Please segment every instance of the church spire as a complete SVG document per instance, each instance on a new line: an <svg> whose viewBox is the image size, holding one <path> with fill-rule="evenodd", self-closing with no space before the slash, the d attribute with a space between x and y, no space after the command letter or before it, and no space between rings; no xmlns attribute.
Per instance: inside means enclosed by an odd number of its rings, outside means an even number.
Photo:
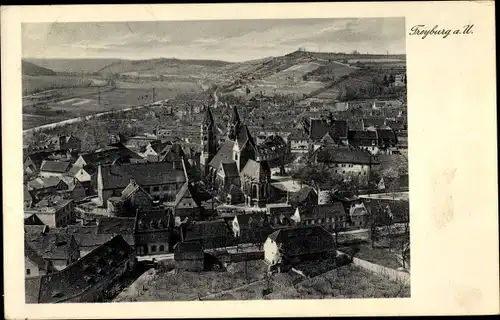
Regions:
<svg viewBox="0 0 500 320"><path fill-rule="evenodd" d="M208 127L209 126L213 126L214 124L214 119L211 111L209 106L205 106L205 117L203 123L205 125Z"/></svg>
<svg viewBox="0 0 500 320"><path fill-rule="evenodd" d="M241 130L241 122L238 111L236 106L237 105L233 106L233 111L228 122L228 132L227 132L229 140L235 140L238 136Z"/></svg>

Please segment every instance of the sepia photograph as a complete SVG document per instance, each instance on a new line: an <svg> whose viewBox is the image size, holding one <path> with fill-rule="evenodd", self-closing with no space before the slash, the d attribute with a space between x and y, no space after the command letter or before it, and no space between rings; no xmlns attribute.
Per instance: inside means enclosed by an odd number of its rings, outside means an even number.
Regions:
<svg viewBox="0 0 500 320"><path fill-rule="evenodd" d="M22 23L22 121L23 131L25 303L188 301L197 300L339 299L360 298L410 298L410 239L406 41L405 17L355 18L287 19Z"/></svg>

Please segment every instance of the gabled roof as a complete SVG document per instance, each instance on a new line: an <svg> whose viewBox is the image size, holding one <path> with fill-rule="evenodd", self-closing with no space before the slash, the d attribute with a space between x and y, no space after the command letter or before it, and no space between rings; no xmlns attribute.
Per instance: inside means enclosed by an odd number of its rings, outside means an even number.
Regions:
<svg viewBox="0 0 500 320"><path fill-rule="evenodd" d="M120 198L121 200L125 200L137 192L142 192L147 195L150 199L153 199L149 193L145 191L142 187L133 180L132 179L124 190L122 190Z"/></svg>
<svg viewBox="0 0 500 320"><path fill-rule="evenodd" d="M255 145L255 143L253 139L247 126L245 125L243 125L238 135L236 140L240 149L242 149L247 145L245 144L249 144L254 147Z"/></svg>
<svg viewBox="0 0 500 320"><path fill-rule="evenodd" d="M240 174L243 177L248 177L251 179L255 179L255 181L261 181L267 179L265 178L270 178L270 176L271 172L268 164L267 161L257 162L251 159L249 159Z"/></svg>
<svg viewBox="0 0 500 320"><path fill-rule="evenodd" d="M64 173L68 171L71 165L70 162L62 161L54 161L48 160L43 162L41 166L40 171L50 172L57 173Z"/></svg>
<svg viewBox="0 0 500 320"><path fill-rule="evenodd" d="M68 187L67 191L73 191L77 186L81 186L80 182L75 178L71 176L62 176L61 179Z"/></svg>
<svg viewBox="0 0 500 320"><path fill-rule="evenodd" d="M81 154L81 156L87 165L91 165L95 166L101 164L101 165L110 164L114 162L121 161L127 162L131 159L142 159L139 155L126 147L121 147L109 146L107 147L92 153Z"/></svg>
<svg viewBox="0 0 500 320"><path fill-rule="evenodd" d="M153 163L144 163L101 166L101 170L103 189L117 189L124 188L129 184L130 179L134 179L140 186L158 185L176 183L182 183L186 181L184 170L181 168L174 168L172 163L166 162L157 162Z"/></svg>
<svg viewBox="0 0 500 320"><path fill-rule="evenodd" d="M230 118L230 123L236 124L241 122L240 119L238 111L236 105L234 105L233 108Z"/></svg>
<svg viewBox="0 0 500 320"><path fill-rule="evenodd" d="M330 122L325 119L317 119L311 118L309 126L309 135L310 139L315 140L319 140L323 138L329 132L333 139L337 139L347 137L347 132L348 128L346 120L334 120Z"/></svg>
<svg viewBox="0 0 500 320"><path fill-rule="evenodd" d="M232 161L230 162L222 162L221 165L222 169L224 173L225 177L230 178L239 177L239 175L237 167L236 162Z"/></svg>
<svg viewBox="0 0 500 320"><path fill-rule="evenodd" d="M210 167L217 169L219 168L221 162L229 162L234 160L232 158L233 154L233 150L234 142L232 141L228 141L224 143L223 143L215 155L212 159L209 164Z"/></svg>
<svg viewBox="0 0 500 320"><path fill-rule="evenodd" d="M71 176L73 177L81 170L85 170L82 167L76 166L73 165L66 173L67 176Z"/></svg>
<svg viewBox="0 0 500 320"><path fill-rule="evenodd" d="M369 127L382 128L386 126L385 118L377 117L372 117L370 118L366 118L362 119L363 123L363 125L365 128Z"/></svg>
<svg viewBox="0 0 500 320"><path fill-rule="evenodd" d="M205 125L209 126L213 126L214 124L214 119L211 111L209 106L206 106L205 109L205 116L203 122Z"/></svg>
<svg viewBox="0 0 500 320"><path fill-rule="evenodd" d="M306 134L301 130L295 130L288 136L288 140L308 140L308 138Z"/></svg>
<svg viewBox="0 0 500 320"><path fill-rule="evenodd" d="M68 260L72 246L72 242L75 240L72 235L66 234L50 233L42 234L25 233L25 242L30 246L41 256L45 259L55 259Z"/></svg>
<svg viewBox="0 0 500 320"><path fill-rule="evenodd" d="M234 217L238 220L238 223L240 227L240 228L245 227L262 227L266 225L268 221L265 212L254 212L252 213L239 214Z"/></svg>
<svg viewBox="0 0 500 320"><path fill-rule="evenodd" d="M110 273L115 273L119 265L130 258L134 251L119 234L61 271L51 273L41 277L39 303L54 303L64 301L80 294L86 291L91 287L103 282L106 278L110 277Z"/></svg>
<svg viewBox="0 0 500 320"><path fill-rule="evenodd" d="M333 236L320 226L312 225L314 226L305 226L290 228L283 228L272 233L268 238L281 245L280 251L286 256L290 257L293 256L297 256L307 254L320 253L336 249Z"/></svg>
<svg viewBox="0 0 500 320"><path fill-rule="evenodd" d="M355 142L360 142L366 140L378 140L377 131L373 130L349 130L349 137L348 135L349 140L353 140Z"/></svg>
<svg viewBox="0 0 500 320"><path fill-rule="evenodd" d="M143 231L160 230L172 228L174 221L171 211L167 209L163 208L156 208L151 210L143 211L138 211L136 217L135 224L136 231Z"/></svg>
<svg viewBox="0 0 500 320"><path fill-rule="evenodd" d="M396 140L397 138L395 133L394 130L390 129L377 129L377 132L379 139L387 139Z"/></svg>
<svg viewBox="0 0 500 320"><path fill-rule="evenodd" d="M29 181L28 182L28 188L35 189L41 189L58 186L57 185L61 182L61 179L57 177L48 177L46 178L38 177L34 179Z"/></svg>
<svg viewBox="0 0 500 320"><path fill-rule="evenodd" d="M151 142L150 145L151 149L158 154L168 146L172 146L172 142L168 141L163 141L159 140L157 141Z"/></svg>
<svg viewBox="0 0 500 320"><path fill-rule="evenodd" d="M176 199L174 203L174 208L178 209L187 208L191 208L195 207L195 208L199 206L198 202L194 199L189 187L189 183L185 182L179 191L176 196Z"/></svg>
<svg viewBox="0 0 500 320"><path fill-rule="evenodd" d="M314 206L311 211L305 210L302 211L302 215L306 218L311 219L324 219L328 217L336 217L345 216L345 211L343 205L339 201L334 203L322 204Z"/></svg>
<svg viewBox="0 0 500 320"><path fill-rule="evenodd" d="M217 238L226 237L229 232L228 226L224 220L211 220L207 221L196 221L189 223L185 225L185 241L200 240L210 238Z"/></svg>
<svg viewBox="0 0 500 320"><path fill-rule="evenodd" d="M42 235L40 234L45 233L49 232L49 227L46 225L24 225L24 229L25 233L32 234L37 234Z"/></svg>
<svg viewBox="0 0 500 320"><path fill-rule="evenodd" d="M36 264L39 269L47 271L48 269L48 262L42 258L42 256L26 242L24 242L24 251L25 257L32 261L35 265Z"/></svg>
<svg viewBox="0 0 500 320"><path fill-rule="evenodd" d="M327 163L337 163L360 164L367 165L376 163L369 152L364 150L350 150L342 148L326 147L322 147L324 148L319 148L316 152L318 162Z"/></svg>

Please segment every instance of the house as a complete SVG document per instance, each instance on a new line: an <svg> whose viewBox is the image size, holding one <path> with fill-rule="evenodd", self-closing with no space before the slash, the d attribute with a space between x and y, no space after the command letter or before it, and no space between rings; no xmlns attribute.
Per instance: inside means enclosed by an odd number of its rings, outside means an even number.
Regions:
<svg viewBox="0 0 500 320"><path fill-rule="evenodd" d="M24 214L24 225L40 225L45 226L42 220L40 220L36 214L30 213L26 213L28 214Z"/></svg>
<svg viewBox="0 0 500 320"><path fill-rule="evenodd" d="M79 246L80 258L88 254L111 239L119 233L129 245L133 248L135 247L135 239L134 235L135 231L135 218L109 217L100 217L96 220L96 224L88 226L78 225L72 225L61 228L52 228L47 232L72 235Z"/></svg>
<svg viewBox="0 0 500 320"><path fill-rule="evenodd" d="M343 206L340 202L333 202L335 203L330 203L313 206L312 209L306 210L301 210L300 215L300 223L304 225L318 225L331 232L335 230L337 223L337 228L341 229L346 227L347 223L347 216Z"/></svg>
<svg viewBox="0 0 500 320"><path fill-rule="evenodd" d="M264 261L271 267L275 266L279 267L290 264L293 265L302 261L313 260L321 258L331 254L335 255L336 251L334 239L332 235L321 226L314 225L312 226L305 226L285 228L277 230L269 235L264 245Z"/></svg>
<svg viewBox="0 0 500 320"><path fill-rule="evenodd" d="M23 184L23 194L24 204L24 208L29 208L32 206L33 202L33 197L27 185L25 184Z"/></svg>
<svg viewBox="0 0 500 320"><path fill-rule="evenodd" d="M313 159L318 163L322 163L331 166L336 171L334 172L342 175L353 174L366 178L368 181L372 168L379 164L379 162L373 158L369 152L364 150L353 150L340 148L324 147L317 150L313 156Z"/></svg>
<svg viewBox="0 0 500 320"><path fill-rule="evenodd" d="M349 144L354 147L360 149L369 151L373 155L378 154L379 148L377 130L350 130L348 138L349 140Z"/></svg>
<svg viewBox="0 0 500 320"><path fill-rule="evenodd" d="M232 235L232 232L224 220L211 220L207 221L189 221L181 225L181 237L182 241L199 241L205 249L210 249L226 247L234 243Z"/></svg>
<svg viewBox="0 0 500 320"><path fill-rule="evenodd" d="M101 302L106 296L106 294L114 294L118 279L127 274L134 269L136 261L134 251L121 236L117 235L84 257L60 271L34 278L28 283L27 281L25 290L27 303L51 303L74 302Z"/></svg>
<svg viewBox="0 0 500 320"><path fill-rule="evenodd" d="M182 270L194 272L199 272L203 271L204 267L204 252L203 247L200 242L196 241L184 241L182 242L178 242L174 247L174 257L175 265L177 270Z"/></svg>
<svg viewBox="0 0 500 320"><path fill-rule="evenodd" d="M283 166L286 158L290 152L290 148L286 142L281 136L277 135L270 135L261 143L256 146L255 160L258 162L266 161L270 167L276 167Z"/></svg>
<svg viewBox="0 0 500 320"><path fill-rule="evenodd" d="M369 128L379 129L386 128L386 119L382 117L372 117L368 118L363 118L362 121L362 130L365 130Z"/></svg>
<svg viewBox="0 0 500 320"><path fill-rule="evenodd" d="M348 130L347 121L343 120L331 120L320 118L310 118L308 124L306 121L306 128L308 135L310 141L314 142L318 142L325 138L326 134L328 133L335 143L339 145L346 145L348 137Z"/></svg>
<svg viewBox="0 0 500 320"><path fill-rule="evenodd" d="M238 186L240 185L240 177L235 161L229 162L221 162L217 171L216 178L215 182L219 189L221 189L227 186L235 185Z"/></svg>
<svg viewBox="0 0 500 320"><path fill-rule="evenodd" d="M46 225L50 227L62 227L75 222L74 200L70 199L64 199L55 197L53 198L47 198L43 200L36 204L33 208L25 209L25 214L34 214Z"/></svg>
<svg viewBox="0 0 500 320"><path fill-rule="evenodd" d="M235 238L238 243L252 243L256 244L263 243L272 230L265 212L255 212L253 213L239 214L234 217L231 224L233 232Z"/></svg>
<svg viewBox="0 0 500 320"><path fill-rule="evenodd" d="M135 217L137 210L143 210L147 211L151 209L153 205L153 200L152 196L148 193L132 178L129 183L121 193L120 197L109 197L107 205L107 211L114 216L123 217L127 216L130 217Z"/></svg>
<svg viewBox="0 0 500 320"><path fill-rule="evenodd" d="M25 243L38 253L44 260L48 261L53 265L55 269L60 270L64 269L67 266L78 260L80 256L78 245L76 241L72 235L46 232L48 233L25 233Z"/></svg>
<svg viewBox="0 0 500 320"><path fill-rule="evenodd" d="M291 153L305 153L309 152L309 148L310 148L308 137L301 131L295 131L287 137L290 148Z"/></svg>
<svg viewBox="0 0 500 320"><path fill-rule="evenodd" d="M368 221L369 217L368 212L363 202L359 203L352 203L350 207L349 212L350 221L351 225L358 227L364 227L368 225Z"/></svg>
<svg viewBox="0 0 500 320"><path fill-rule="evenodd" d="M246 204L249 206L253 206L264 207L270 196L270 189L271 171L267 161L257 162L251 159L249 159L240 174L241 188L246 200Z"/></svg>
<svg viewBox="0 0 500 320"><path fill-rule="evenodd" d="M274 228L290 225L291 223L290 217L294 214L294 208L290 204L284 203L273 203L266 205L266 214L268 215L270 224Z"/></svg>
<svg viewBox="0 0 500 320"><path fill-rule="evenodd" d="M404 223L409 221L409 201L396 199L395 200L389 199L371 199L367 198L362 200L368 213L374 217L379 225L383 225L390 222L397 223Z"/></svg>
<svg viewBox="0 0 500 320"><path fill-rule="evenodd" d="M37 277L49 273L57 271L53 266L52 261L43 259L43 257L37 253L37 251L30 246L27 242L24 243L25 265L25 278Z"/></svg>
<svg viewBox="0 0 500 320"><path fill-rule="evenodd" d="M67 173L69 171L71 167L71 163L70 162L62 161L58 161L44 160L40 168L40 175L42 178L55 177L61 177Z"/></svg>
<svg viewBox="0 0 500 320"><path fill-rule="evenodd" d="M144 153L143 151L143 155L148 161L152 162L156 162L160 161L160 155L165 148L169 148L172 146L172 142L168 141L155 140L155 141L150 142L146 147Z"/></svg>
<svg viewBox="0 0 500 320"><path fill-rule="evenodd" d="M109 198L115 196L120 196L123 189L125 189L132 179L155 199L168 201L173 200L180 189L187 180L187 174L185 168L175 168L173 163L165 162L159 162L155 163L143 163L115 165L106 165L98 167L97 184L99 202L105 207Z"/></svg>
<svg viewBox="0 0 500 320"><path fill-rule="evenodd" d="M47 196L56 195L58 191L65 190L68 186L58 177L48 177L46 178L38 177L28 181L27 184L28 190L34 199L32 201L37 201Z"/></svg>
<svg viewBox="0 0 500 320"><path fill-rule="evenodd" d="M394 130L390 129L377 129L377 133L378 139L379 148L383 150L386 149L393 147L396 147L397 143L398 143L397 136Z"/></svg>
<svg viewBox="0 0 500 320"><path fill-rule="evenodd" d="M173 212L175 217L179 217L182 219L189 217L195 219L199 218L201 216L201 212L199 204L195 199L191 191L192 187L187 181L181 188L176 196L176 199L173 205Z"/></svg>
<svg viewBox="0 0 500 320"><path fill-rule="evenodd" d="M136 256L142 256L164 254L172 252L173 232L174 221L172 213L169 209L161 208L157 208L146 211L142 210L138 210L135 220L135 240Z"/></svg>
<svg viewBox="0 0 500 320"><path fill-rule="evenodd" d="M73 150L77 151L81 150L81 140L78 138L70 134L69 136L62 135L60 136L54 136L45 141L44 145L45 145L47 149L52 150L68 150L73 151Z"/></svg>
<svg viewBox="0 0 500 320"><path fill-rule="evenodd" d="M68 171L65 175L65 176L70 177L77 179L84 189L87 195L90 194L91 190L91 179L92 177L90 172L93 172L90 170L87 171L85 168L73 165Z"/></svg>
<svg viewBox="0 0 500 320"><path fill-rule="evenodd" d="M126 163L130 163L134 159L138 160L142 159L139 155L126 147L121 143L117 143L97 150L93 152L81 154L76 160L72 166L83 168L87 170L86 168L91 167L97 167L98 165L102 165Z"/></svg>
<svg viewBox="0 0 500 320"><path fill-rule="evenodd" d="M146 147L149 143L154 143L157 141L159 141L156 135L148 134L147 133L143 135L139 135L128 138L126 142L126 147L136 152L140 152L141 149Z"/></svg>
<svg viewBox="0 0 500 320"><path fill-rule="evenodd" d="M66 184L67 188L58 191L59 194L63 196L63 198L76 200L80 200L86 197L87 194L85 189L82 185L76 178L69 176L62 176L61 179L64 184Z"/></svg>

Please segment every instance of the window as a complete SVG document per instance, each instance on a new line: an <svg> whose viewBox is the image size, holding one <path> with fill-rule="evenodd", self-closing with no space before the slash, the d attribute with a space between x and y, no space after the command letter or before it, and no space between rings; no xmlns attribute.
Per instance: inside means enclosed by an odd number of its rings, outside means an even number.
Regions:
<svg viewBox="0 0 500 320"><path fill-rule="evenodd" d="M159 248L159 252L161 252L165 251L164 245L160 245Z"/></svg>
<svg viewBox="0 0 500 320"><path fill-rule="evenodd" d="M236 152L234 155L234 160L237 161L238 159L238 155Z"/></svg>
<svg viewBox="0 0 500 320"><path fill-rule="evenodd" d="M160 187L156 186L152 188L154 192L156 192L160 191Z"/></svg>
<svg viewBox="0 0 500 320"><path fill-rule="evenodd" d="M30 269L26 269L26 274L29 275L31 274L31 270Z"/></svg>
<svg viewBox="0 0 500 320"><path fill-rule="evenodd" d="M156 245L152 245L151 248L151 252L156 252L156 248L157 249Z"/></svg>

